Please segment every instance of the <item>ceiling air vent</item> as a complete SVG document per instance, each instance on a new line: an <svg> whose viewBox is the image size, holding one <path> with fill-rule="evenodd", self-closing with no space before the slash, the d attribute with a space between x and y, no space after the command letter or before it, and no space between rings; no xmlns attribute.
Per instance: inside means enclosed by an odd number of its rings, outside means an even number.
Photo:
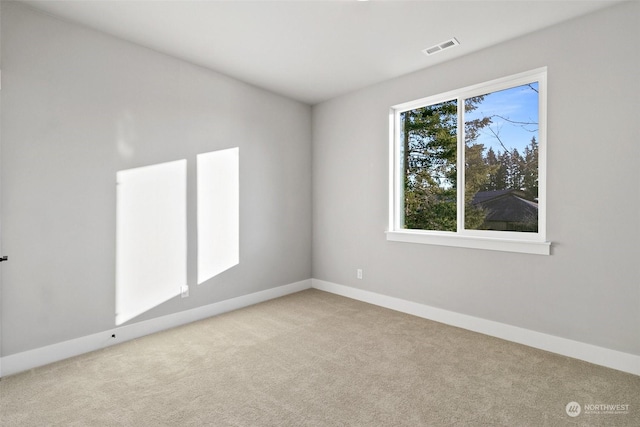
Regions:
<svg viewBox="0 0 640 427"><path fill-rule="evenodd" d="M453 38L439 44L423 50L422 52L426 54L427 55L432 55L441 51L448 48L459 45L459 42L454 38Z"/></svg>

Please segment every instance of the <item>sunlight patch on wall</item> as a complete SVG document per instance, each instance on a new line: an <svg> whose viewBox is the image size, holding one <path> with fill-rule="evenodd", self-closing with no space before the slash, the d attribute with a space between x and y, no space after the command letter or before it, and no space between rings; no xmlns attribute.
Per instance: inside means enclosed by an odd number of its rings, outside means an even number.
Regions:
<svg viewBox="0 0 640 427"><path fill-rule="evenodd" d="M211 152L197 155L197 233L198 237L197 268L197 275L198 285L239 263L239 147L229 149Z"/></svg>
<svg viewBox="0 0 640 427"><path fill-rule="evenodd" d="M181 286L186 285L187 257L186 184L187 160L180 160L160 164L121 171L117 172L116 279L116 324L119 325L180 294Z"/></svg>

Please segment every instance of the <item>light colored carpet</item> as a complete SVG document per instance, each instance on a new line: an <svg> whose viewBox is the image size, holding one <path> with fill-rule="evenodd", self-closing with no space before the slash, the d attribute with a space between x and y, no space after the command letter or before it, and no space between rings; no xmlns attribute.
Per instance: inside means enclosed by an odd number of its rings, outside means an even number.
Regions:
<svg viewBox="0 0 640 427"><path fill-rule="evenodd" d="M573 425L640 426L640 377L635 376L407 315L316 290L308 290L2 379L0 383L0 426L434 426L496 425L501 426L552 426ZM629 405L627 414L586 413L585 406L595 404ZM584 412L572 419L564 409L573 400L581 404Z"/></svg>

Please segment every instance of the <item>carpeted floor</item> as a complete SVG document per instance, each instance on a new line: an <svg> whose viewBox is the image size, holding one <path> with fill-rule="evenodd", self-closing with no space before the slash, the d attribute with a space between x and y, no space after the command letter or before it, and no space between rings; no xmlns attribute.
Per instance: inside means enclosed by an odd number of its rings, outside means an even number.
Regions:
<svg viewBox="0 0 640 427"><path fill-rule="evenodd" d="M639 377L344 298L316 290L308 290L12 376L0 380L0 426L416 426L558 426L567 425L640 426L640 381ZM581 405L582 413L576 417L568 416L565 407L573 400ZM610 413L594 405L621 405L622 413Z"/></svg>

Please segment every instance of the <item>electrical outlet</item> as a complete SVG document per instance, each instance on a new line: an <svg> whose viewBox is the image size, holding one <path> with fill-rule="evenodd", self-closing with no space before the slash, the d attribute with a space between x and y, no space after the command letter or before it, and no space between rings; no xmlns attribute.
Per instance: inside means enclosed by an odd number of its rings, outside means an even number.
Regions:
<svg viewBox="0 0 640 427"><path fill-rule="evenodd" d="M181 286L181 297L184 298L185 298L189 296L189 287L185 285L186 286Z"/></svg>
<svg viewBox="0 0 640 427"><path fill-rule="evenodd" d="M363 270L361 269L357 269L357 279L362 279L363 277Z"/></svg>

